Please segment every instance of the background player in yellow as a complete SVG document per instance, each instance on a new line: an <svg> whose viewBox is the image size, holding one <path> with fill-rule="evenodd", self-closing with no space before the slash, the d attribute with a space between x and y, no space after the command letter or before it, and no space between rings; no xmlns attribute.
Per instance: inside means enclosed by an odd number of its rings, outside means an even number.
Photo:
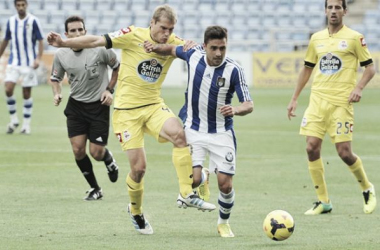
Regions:
<svg viewBox="0 0 380 250"><path fill-rule="evenodd" d="M359 183L364 197L364 213L372 213L376 206L375 189L366 176L361 159L353 153L351 145L354 121L353 103L359 102L364 88L374 75L375 71L372 59L365 42L363 35L343 25L343 18L347 12L346 0L325 0L325 11L328 22L327 28L314 34L311 38L305 58L305 65L300 74L297 85L288 107L288 118L294 117L297 104L297 98L308 81L315 66L316 71L311 90L310 102L302 120L300 134L306 136L309 171L319 200L304 214L311 215L331 212L332 204L329 198L324 176L324 168L320 153L323 139L326 133L328 133L337 150L339 156L347 165ZM356 75L358 63L365 68L361 80L356 85Z"/></svg>
<svg viewBox="0 0 380 250"><path fill-rule="evenodd" d="M184 45L185 49L193 46L193 42L186 42L172 34L178 17L175 12L169 5L161 5L156 8L148 28L143 28L131 26L103 36L85 36L63 40L59 34L52 32L48 35L48 43L57 47L88 48L102 46L122 49L121 64L115 96L113 119L113 129L129 159L131 170L127 177L127 183L130 202L128 209L135 229L142 234L153 234L153 229L142 213L142 202L144 187L144 176L146 168L146 158L144 148L144 134L147 133L153 136L160 142L169 141L173 143L173 163L176 169L180 187L180 192L177 201L180 207L193 207L203 210L214 210L216 206L202 200L192 192L192 165L190 153L182 126L178 119L166 105L160 95L162 83L172 62L176 58L172 56L163 56L153 53L148 54L144 50L143 44L146 40L152 43L165 43L177 45Z"/></svg>

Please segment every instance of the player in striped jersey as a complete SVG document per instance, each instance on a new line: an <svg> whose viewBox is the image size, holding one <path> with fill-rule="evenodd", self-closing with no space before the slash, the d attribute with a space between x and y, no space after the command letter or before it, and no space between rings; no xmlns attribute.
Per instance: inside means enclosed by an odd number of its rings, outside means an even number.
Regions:
<svg viewBox="0 0 380 250"><path fill-rule="evenodd" d="M229 218L234 202L235 193L232 185L232 181L236 166L236 140L233 128L233 117L247 115L253 111L253 102L250 95L243 70L237 62L226 56L227 42L227 30L220 26L210 26L205 30L203 46L198 46L186 52L183 51L182 46L166 45L154 45L147 41L144 44L146 51L175 56L187 62L188 66L188 86L185 94L186 98L185 104L180 112L180 116L184 123L187 141L191 146L193 152L192 156L194 177L193 187L196 188L199 184L207 182L207 174L201 173L207 153L210 159L209 170L216 173L220 192L218 198L219 208L218 231L222 237L234 237L229 224ZM231 102L235 91L238 97L240 105L232 107Z"/></svg>
<svg viewBox="0 0 380 250"><path fill-rule="evenodd" d="M22 82L24 103L23 116L23 125L21 131L22 134L31 134L30 125L32 112L33 102L31 95L31 87L38 85L37 76L35 71L39 66L43 51L43 34L41 26L37 17L27 12L28 3L27 0L15 0L14 4L18 14L10 17L6 25L5 33L5 37L0 46L0 57L2 56L9 42L11 43L10 53L5 79L5 90L8 110L10 115L10 123L8 124L7 133L12 134L19 124L19 121L16 112L16 99L13 94L15 86L20 78ZM36 50L36 43L38 40L38 53Z"/></svg>
<svg viewBox="0 0 380 250"><path fill-rule="evenodd" d="M288 118L294 117L297 104L297 99L310 77L314 68L317 69L313 80L309 105L305 112L301 125L300 134L306 136L306 149L308 156L308 168L317 194L318 200L313 207L305 212L306 215L316 215L332 212L332 204L329 198L324 173L324 167L321 155L322 143L326 133L330 136L332 142L334 143L339 156L347 165L358 182L363 193L364 201L364 213L372 213L376 206L376 201L374 185L370 183L365 171L360 157L353 153L351 143L353 135L354 119L354 111L353 104L359 102L362 95L362 91L375 74L375 70L372 59L365 42L363 35L349 28L343 24L343 18L347 11L346 0L325 0L325 11L328 22L327 28L314 34L311 38L306 55L304 67L301 71L297 85L288 107ZM365 67L362 78L356 83L356 73L359 62L361 67Z"/></svg>

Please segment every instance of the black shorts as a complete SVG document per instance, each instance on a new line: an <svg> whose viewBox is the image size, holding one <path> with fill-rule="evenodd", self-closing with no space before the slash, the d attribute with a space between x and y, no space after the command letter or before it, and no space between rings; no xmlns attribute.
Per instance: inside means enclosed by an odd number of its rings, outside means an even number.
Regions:
<svg viewBox="0 0 380 250"><path fill-rule="evenodd" d="M86 134L88 139L93 143L101 145L106 145L108 140L109 131L109 127L110 107L106 105L102 105L100 101L89 103L85 103L77 101L70 97L65 108L64 113L67 118L67 124L68 134L69 138L77 136Z"/></svg>

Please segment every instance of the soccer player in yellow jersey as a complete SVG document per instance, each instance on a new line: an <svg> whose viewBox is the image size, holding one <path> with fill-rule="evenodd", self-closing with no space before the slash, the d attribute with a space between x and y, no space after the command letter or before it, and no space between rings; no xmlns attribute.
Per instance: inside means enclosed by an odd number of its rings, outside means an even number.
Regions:
<svg viewBox="0 0 380 250"><path fill-rule="evenodd" d="M363 36L359 33L343 25L343 18L347 11L346 0L325 0L325 8L328 24L327 28L314 34L311 38L306 55L304 67L300 73L297 85L288 107L288 118L294 117L297 104L297 99L309 79L314 68L317 68L312 85L309 105L305 112L299 133L306 136L309 171L319 200L305 214L312 215L332 212L332 205L327 190L324 175L324 168L320 153L323 139L326 133L328 133L337 150L339 156L348 166L350 170L358 181L364 197L364 213L372 213L376 206L376 201L374 185L370 183L365 173L361 159L353 153L351 145L354 121L353 104L360 101L363 89L375 74L374 65ZM356 75L358 63L365 68L362 77L356 85Z"/></svg>
<svg viewBox="0 0 380 250"><path fill-rule="evenodd" d="M49 44L58 47L88 48L102 46L109 48L118 48L122 50L120 67L114 105L113 122L113 128L122 148L128 156L131 170L126 179L130 201L128 210L135 229L142 234L153 234L153 229L144 216L142 210L142 205L144 186L144 176L146 169L146 158L144 148L144 133L150 134L160 142L170 141L174 146L172 154L173 163L176 169L179 181L180 191L177 201L179 207L193 207L203 210L214 210L216 206L200 199L192 190L193 177L191 156L186 140L184 131L179 120L164 102L160 95L162 83L172 62L176 58L172 56L163 56L153 53L146 53L143 46L145 40L152 43L182 45L187 49L193 46L193 42L186 42L174 35L173 30L177 20L176 12L169 5L161 5L156 8L148 28L143 28L131 26L102 36L85 36L63 40L59 34L52 32L47 36Z"/></svg>

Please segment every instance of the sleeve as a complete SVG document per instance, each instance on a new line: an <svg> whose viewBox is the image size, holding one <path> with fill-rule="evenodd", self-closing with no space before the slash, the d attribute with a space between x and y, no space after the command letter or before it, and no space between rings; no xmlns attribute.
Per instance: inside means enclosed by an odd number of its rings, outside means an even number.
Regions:
<svg viewBox="0 0 380 250"><path fill-rule="evenodd" d="M33 22L33 36L36 37L37 40L43 40L43 33L42 28L40 24L38 19L35 19Z"/></svg>
<svg viewBox="0 0 380 250"><path fill-rule="evenodd" d="M131 25L130 27L124 28L104 35L104 36L106 40L106 47L107 49L112 48L125 49L129 47L131 38L133 35L133 29Z"/></svg>
<svg viewBox="0 0 380 250"><path fill-rule="evenodd" d="M314 68L317 63L318 58L317 53L315 49L314 41L313 36L312 37L309 43L306 54L305 58L305 62L304 64L305 66L310 68Z"/></svg>
<svg viewBox="0 0 380 250"><path fill-rule="evenodd" d="M191 56L196 50L201 51L203 50L201 45L198 45L191 49L186 52L183 51L183 46L181 45L176 47L176 56L181 59L188 62Z"/></svg>
<svg viewBox="0 0 380 250"><path fill-rule="evenodd" d="M4 40L10 40L12 39L12 35L10 29L10 22L8 19L6 27Z"/></svg>
<svg viewBox="0 0 380 250"><path fill-rule="evenodd" d="M65 70L62 66L59 58L59 54L57 53L54 58L53 63L50 80L53 82L60 82L63 80L65 72Z"/></svg>
<svg viewBox="0 0 380 250"><path fill-rule="evenodd" d="M117 68L119 65L120 64L117 58L117 56L114 50L113 49L109 49L107 50L103 48L102 49L104 61L107 65L113 69Z"/></svg>
<svg viewBox="0 0 380 250"><path fill-rule="evenodd" d="M252 101L252 99L250 95L248 86L246 82L246 79L245 74L243 68L239 67L235 67L231 75L231 86L235 86L234 87L240 103L241 102Z"/></svg>
<svg viewBox="0 0 380 250"><path fill-rule="evenodd" d="M361 67L364 67L373 63L373 61L370 53L366 44L366 42L363 35L360 34L360 35L356 37L355 48L355 52L358 58Z"/></svg>

